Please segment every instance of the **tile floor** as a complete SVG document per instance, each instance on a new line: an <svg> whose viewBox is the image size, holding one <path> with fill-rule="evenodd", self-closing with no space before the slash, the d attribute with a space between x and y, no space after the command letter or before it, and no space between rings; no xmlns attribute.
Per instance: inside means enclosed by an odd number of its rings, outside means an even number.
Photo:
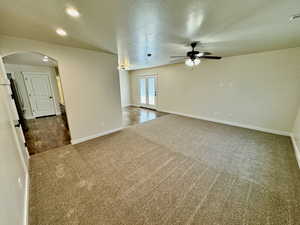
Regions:
<svg viewBox="0 0 300 225"><path fill-rule="evenodd" d="M157 118L163 116L168 114L166 113L160 112L158 111L145 108L137 107L133 106L129 106L124 108L123 109L123 126L126 127L134 125L143 123Z"/></svg>

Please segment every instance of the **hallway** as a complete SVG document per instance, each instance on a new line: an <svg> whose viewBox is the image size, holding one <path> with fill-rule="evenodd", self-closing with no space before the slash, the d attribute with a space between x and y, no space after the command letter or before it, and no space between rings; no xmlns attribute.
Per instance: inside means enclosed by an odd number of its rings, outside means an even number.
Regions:
<svg viewBox="0 0 300 225"><path fill-rule="evenodd" d="M28 131L24 132L24 134L26 141L29 153L31 155L38 153L44 152L50 149L64 146L70 144L70 136L66 119L62 114L58 116L52 116L37 118L38 119L25 120L28 127Z"/></svg>

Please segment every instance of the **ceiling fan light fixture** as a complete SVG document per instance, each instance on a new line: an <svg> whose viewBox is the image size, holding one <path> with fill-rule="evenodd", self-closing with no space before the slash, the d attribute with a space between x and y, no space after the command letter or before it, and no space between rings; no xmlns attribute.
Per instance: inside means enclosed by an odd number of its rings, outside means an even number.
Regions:
<svg viewBox="0 0 300 225"><path fill-rule="evenodd" d="M220 56L215 56L211 54L213 53L207 52L202 52L195 50L195 48L197 44L197 42L192 42L194 43L191 43L192 50L187 52L185 56L169 56L172 58L186 59L185 61L185 65L191 67L199 65L201 62L202 58L206 59L215 60L219 60L223 58Z"/></svg>
<svg viewBox="0 0 300 225"><path fill-rule="evenodd" d="M186 65L190 67L196 66L200 64L201 62L202 61L198 58L194 59L195 60L188 58L190 59L186 59L185 64Z"/></svg>
<svg viewBox="0 0 300 225"><path fill-rule="evenodd" d="M194 65L194 64L193 60L189 58L190 59L186 59L185 64L186 65L190 67L193 67Z"/></svg>
<svg viewBox="0 0 300 225"><path fill-rule="evenodd" d="M202 61L198 58L197 57L194 61L194 65L196 66L200 64L201 62Z"/></svg>

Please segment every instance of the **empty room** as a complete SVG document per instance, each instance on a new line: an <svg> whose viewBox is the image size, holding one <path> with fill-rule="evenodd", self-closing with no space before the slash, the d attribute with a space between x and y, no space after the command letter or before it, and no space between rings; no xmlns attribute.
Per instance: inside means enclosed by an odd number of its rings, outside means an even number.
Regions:
<svg viewBox="0 0 300 225"><path fill-rule="evenodd" d="M296 225L300 224L300 3L296 0L211 1L207 0L155 0L67 1L1 0L0 12L0 225Z"/></svg>

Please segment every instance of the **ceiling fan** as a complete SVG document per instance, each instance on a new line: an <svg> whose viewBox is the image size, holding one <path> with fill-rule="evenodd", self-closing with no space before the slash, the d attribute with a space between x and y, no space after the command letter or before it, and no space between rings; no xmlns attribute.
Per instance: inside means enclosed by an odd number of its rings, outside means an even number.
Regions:
<svg viewBox="0 0 300 225"><path fill-rule="evenodd" d="M185 64L188 66L196 66L200 64L202 58L207 59L211 59L218 60L222 58L223 57L217 56L212 56L210 52L204 52L196 51L195 48L197 46L198 42L193 42L189 45L192 47L192 51L187 52L186 55L187 56L171 56L171 58L178 58L185 59Z"/></svg>

